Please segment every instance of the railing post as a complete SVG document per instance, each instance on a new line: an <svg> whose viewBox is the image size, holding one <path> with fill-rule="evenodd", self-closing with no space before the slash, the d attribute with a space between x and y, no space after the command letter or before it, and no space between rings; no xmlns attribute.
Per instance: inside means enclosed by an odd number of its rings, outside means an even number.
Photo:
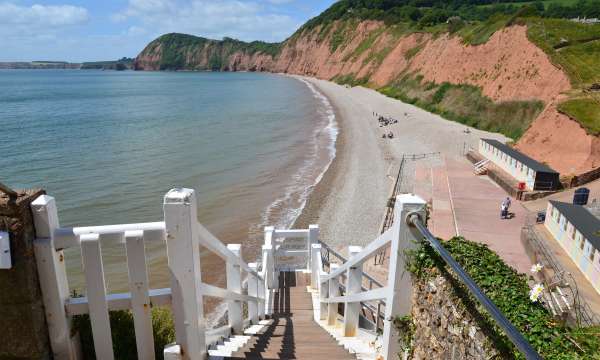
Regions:
<svg viewBox="0 0 600 360"><path fill-rule="evenodd" d="M327 282L327 284L323 284L323 279L328 275L326 274L321 274L319 279L320 283L319 287L320 307L320 319L318 320L326 320L328 315L328 303L325 302L325 300L328 296L329 287Z"/></svg>
<svg viewBox="0 0 600 360"><path fill-rule="evenodd" d="M361 306L360 302L345 302L344 321L344 336L349 337L355 336L358 328L360 308ZM361 293L363 269L362 263L354 265L354 267L350 267L347 272L346 295ZM362 251L362 247L358 246L349 246L349 261L354 256Z"/></svg>
<svg viewBox="0 0 600 360"><path fill-rule="evenodd" d="M407 217L412 214L416 214L426 221L426 202L418 196L407 194L396 196L393 225L388 278L388 293L386 300L383 340L383 355L386 360L397 358L399 350L397 333L393 327L393 317L409 314L411 309L412 285L410 274L406 270L405 251L416 247L418 241L421 237L415 227L407 225Z"/></svg>
<svg viewBox="0 0 600 360"><path fill-rule="evenodd" d="M259 320L261 320L265 318L265 301L267 297L266 294L267 291L265 287L264 276L263 274L263 279L257 279L258 287L258 297L261 299L258 304L258 316Z"/></svg>
<svg viewBox="0 0 600 360"><path fill-rule="evenodd" d="M307 267L306 265L307 270L311 270L312 258L312 245L315 244L319 244L319 226L315 224L311 224L310 226L309 224L309 231L307 239Z"/></svg>
<svg viewBox="0 0 600 360"><path fill-rule="evenodd" d="M258 286L259 279L254 275L248 272L248 296L259 297ZM259 319L258 309L259 305L259 301L248 301L248 312L249 318L252 324L257 324ZM257 263L249 263L248 265L252 270L257 271Z"/></svg>
<svg viewBox="0 0 600 360"><path fill-rule="evenodd" d="M175 325L176 340L181 357L186 360L199 360L205 358L207 353L205 333L205 325L202 295L200 291L201 277L200 251L198 233L197 204L194 189L172 189L165 195L163 207L167 238L167 247L168 265L171 276L172 306ZM171 355L166 349L165 356Z"/></svg>
<svg viewBox="0 0 600 360"><path fill-rule="evenodd" d="M228 314L228 322L234 333L238 334L242 334L243 330L243 305L241 301L235 300L227 300ZM227 289L238 294L242 294L242 288L241 269L239 265L228 262L226 264L226 269ZM241 244L228 244L227 248L241 259Z"/></svg>
<svg viewBox="0 0 600 360"><path fill-rule="evenodd" d="M322 269L321 262L321 244L313 243L311 246L311 288L314 290L318 290L319 288L320 273Z"/></svg>
<svg viewBox="0 0 600 360"><path fill-rule="evenodd" d="M336 324L337 320L338 310L338 303L334 302L328 302L327 320L327 324L332 326ZM329 280L328 288L329 288L328 294L328 298L337 297L340 295L339 282L339 277L334 277ZM330 273L334 272L339 266L336 264L330 264Z"/></svg>
<svg viewBox="0 0 600 360"><path fill-rule="evenodd" d="M263 254L263 268L264 296L265 294L263 308L264 306L264 311L267 315L271 315L273 307L272 304L273 299L272 295L273 281L273 275L274 271L272 245L270 244L266 245L266 244L262 246Z"/></svg>
<svg viewBox="0 0 600 360"><path fill-rule="evenodd" d="M34 249L44 306L52 352L55 359L78 359L78 351L71 335L71 319L65 309L65 302L70 298L63 251L56 251L54 243L54 230L60 226L55 201L53 197L46 195L41 195L31 203L36 235L34 243Z"/></svg>
<svg viewBox="0 0 600 360"><path fill-rule="evenodd" d="M264 228L265 234L265 240L264 245L271 246L270 258L274 261L271 262L273 270L269 279L269 288L272 289L278 287L278 273L275 268L275 262L274 253L275 247L273 243L272 244L273 239L273 235L275 230L273 226L268 226Z"/></svg>

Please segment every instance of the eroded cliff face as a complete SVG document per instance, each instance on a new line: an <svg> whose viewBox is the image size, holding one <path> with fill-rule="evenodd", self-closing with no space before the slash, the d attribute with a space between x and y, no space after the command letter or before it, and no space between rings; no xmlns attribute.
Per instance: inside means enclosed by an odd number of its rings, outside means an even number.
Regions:
<svg viewBox="0 0 600 360"><path fill-rule="evenodd" d="M221 45L214 41L204 41L201 46L184 46L178 54L183 60L181 70L261 71L306 75L329 80L352 78L375 88L385 86L404 74L421 74L425 81L439 83L468 84L480 87L483 94L496 102L518 100L542 100L545 108L516 145L519 149L565 174L584 172L600 164L600 142L596 137L588 135L578 123L556 111L556 105L562 93L571 89L569 79L563 71L553 65L545 53L528 40L526 26L512 26L496 32L485 44L475 46L465 45L460 37L446 34L435 37L428 33L406 33L377 21L349 21L335 23L327 29L316 28L297 33L280 45L278 51L272 55L260 50ZM159 70L166 55L164 47L159 43L152 42L136 59L135 66L141 70Z"/></svg>

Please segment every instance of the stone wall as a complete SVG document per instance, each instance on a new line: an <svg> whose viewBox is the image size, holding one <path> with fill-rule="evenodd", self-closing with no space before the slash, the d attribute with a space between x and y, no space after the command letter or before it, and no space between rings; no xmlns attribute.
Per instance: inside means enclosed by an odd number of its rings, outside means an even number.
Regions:
<svg viewBox="0 0 600 360"><path fill-rule="evenodd" d="M492 345L491 332L483 330L489 326L475 308L465 296L461 296L456 284L452 278L438 273L428 280L420 280L416 282L413 295L413 306L411 314L414 329L412 359L436 359L451 360L503 358Z"/></svg>
<svg viewBox="0 0 600 360"><path fill-rule="evenodd" d="M33 222L29 204L44 192L40 190L20 192L17 200L11 200L0 191L0 231L8 231L10 235L11 252L13 267L8 270L0 270L0 360L33 359L49 359L50 355L48 335L33 248L33 241L35 237Z"/></svg>

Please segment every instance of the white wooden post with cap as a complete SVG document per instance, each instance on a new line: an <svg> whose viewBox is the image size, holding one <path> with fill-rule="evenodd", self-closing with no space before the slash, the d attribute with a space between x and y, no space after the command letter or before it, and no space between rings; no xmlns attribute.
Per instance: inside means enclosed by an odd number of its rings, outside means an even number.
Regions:
<svg viewBox="0 0 600 360"><path fill-rule="evenodd" d="M172 308L175 325L176 345L165 348L164 357L172 359L177 355L184 360L197 360L204 359L207 355L205 332L205 325L202 295L200 291L201 277L200 250L199 243L197 213L197 204L194 189L172 189L165 195L163 208L167 238L167 247L168 265L171 276Z"/></svg>
<svg viewBox="0 0 600 360"><path fill-rule="evenodd" d="M319 278L321 270L321 244L313 243L310 250L311 252L311 289L316 290L320 289Z"/></svg>
<svg viewBox="0 0 600 360"><path fill-rule="evenodd" d="M227 301L228 315L228 322L234 333L239 334L243 333L243 306L241 301L232 299ZM242 286L241 269L239 265L227 261L226 266L227 289L235 293L240 294L242 293ZM241 258L241 244L228 244L227 247L234 255Z"/></svg>
<svg viewBox="0 0 600 360"><path fill-rule="evenodd" d="M411 277L406 268L406 263L404 252L409 249L414 249L417 245L417 241L422 238L415 227L407 225L408 215L417 214L425 223L426 219L426 202L419 197L411 194L403 194L396 197L394 213L393 232L391 247L388 280L388 294L386 300L383 340L383 354L385 359L396 359L399 352L399 341L397 332L393 328L393 317L409 314L411 309L412 287Z"/></svg>
<svg viewBox="0 0 600 360"><path fill-rule="evenodd" d="M78 358L79 352L75 342L71 335L71 317L66 313L65 303L70 297L67 279L64 255L62 250L56 250L54 240L54 232L59 226L59 222L55 200L52 196L41 195L32 202L31 206L36 234L36 238L34 242L34 249L44 306L49 335L50 344L54 360L69 360Z"/></svg>
<svg viewBox="0 0 600 360"><path fill-rule="evenodd" d="M361 306L360 302L345 302L344 319L344 336L351 337L356 336L359 322L359 315ZM362 283L363 267L361 262L348 269L347 273L346 288L346 295L359 294L362 289ZM359 246L349 246L349 259L361 252L363 248Z"/></svg>
<svg viewBox="0 0 600 360"><path fill-rule="evenodd" d="M248 287L248 295L252 297L259 297L258 288L258 279L253 273L248 273L248 279L247 277ZM258 308L259 302L250 300L252 301L248 301L248 315L250 320L253 324L257 324L259 319ZM256 272L257 268L257 263L249 263L248 266Z"/></svg>

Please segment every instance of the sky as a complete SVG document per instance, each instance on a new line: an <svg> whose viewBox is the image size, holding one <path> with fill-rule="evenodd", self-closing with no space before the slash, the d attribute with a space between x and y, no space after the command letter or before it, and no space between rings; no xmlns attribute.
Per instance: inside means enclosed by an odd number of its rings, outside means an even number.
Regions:
<svg viewBox="0 0 600 360"><path fill-rule="evenodd" d="M226 36L243 40L283 41L307 20L317 15L331 5L336 0L121 0L80 1L76 0L55 0L42 1L0 0L0 61L34 61L38 60L79 62L88 61L115 60L124 57L135 57L151 40L165 33L178 32L216 39L220 39Z"/></svg>

